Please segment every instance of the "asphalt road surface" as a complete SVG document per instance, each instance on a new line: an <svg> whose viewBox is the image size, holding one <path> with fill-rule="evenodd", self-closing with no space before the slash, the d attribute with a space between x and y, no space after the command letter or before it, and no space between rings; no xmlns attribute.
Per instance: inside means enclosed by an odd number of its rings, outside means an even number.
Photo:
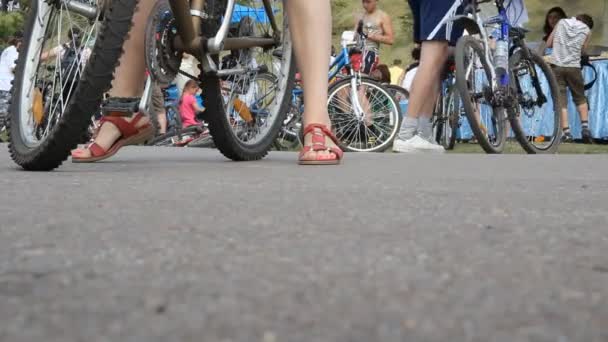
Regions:
<svg viewBox="0 0 608 342"><path fill-rule="evenodd" d="M0 342L186 341L221 342L343 341L380 342L405 341L608 342L608 155L533 156L348 154L342 167L297 167L294 153L273 153L262 162L235 163L224 160L216 151L194 149L128 148L111 161L90 165L67 164L53 173L29 173L17 170L2 145L0 155Z"/></svg>

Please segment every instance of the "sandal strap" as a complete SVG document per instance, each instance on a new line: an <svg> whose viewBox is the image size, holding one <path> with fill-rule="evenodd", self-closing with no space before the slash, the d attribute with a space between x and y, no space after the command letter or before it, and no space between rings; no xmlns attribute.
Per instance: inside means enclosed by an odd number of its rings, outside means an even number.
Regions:
<svg viewBox="0 0 608 342"><path fill-rule="evenodd" d="M140 98L127 98L111 97L104 101L102 108L103 116L130 116L139 110Z"/></svg>
<svg viewBox="0 0 608 342"><path fill-rule="evenodd" d="M325 151L329 151L335 155L337 160L341 160L343 156L343 152L340 148L333 146L329 148L326 144L326 137L328 137L332 140L334 144L339 145L338 141L334 134L323 124L314 123L306 126L303 135L305 136L309 134L313 134L312 139L312 145L303 146L301 151L300 156L301 157L306 153L313 151L316 152ZM320 130L320 132L316 130Z"/></svg>
<svg viewBox="0 0 608 342"><path fill-rule="evenodd" d="M88 146L88 150L90 151L92 157L98 157L103 155L106 154L107 151L101 147L101 146L96 143L92 143Z"/></svg>
<svg viewBox="0 0 608 342"><path fill-rule="evenodd" d="M103 125L104 122L109 122L113 124L117 127L121 134L122 138L128 138L132 136L138 134L139 130L136 125L143 117L142 113L138 113L131 122L127 121L124 117L114 116L104 116L101 121Z"/></svg>
<svg viewBox="0 0 608 342"><path fill-rule="evenodd" d="M339 141L338 140L330 129L325 125L317 123L313 123L306 126L303 134L304 136L312 132L317 132L314 130L319 129L325 136L330 138L334 144L339 145ZM314 135L313 137L313 143L314 141ZM316 135L319 133L315 134Z"/></svg>

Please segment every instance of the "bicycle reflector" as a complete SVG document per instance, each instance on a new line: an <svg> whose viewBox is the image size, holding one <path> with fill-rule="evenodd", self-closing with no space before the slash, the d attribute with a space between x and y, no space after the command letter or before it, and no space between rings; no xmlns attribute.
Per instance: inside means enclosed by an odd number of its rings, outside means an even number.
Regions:
<svg viewBox="0 0 608 342"><path fill-rule="evenodd" d="M42 124L43 119L44 117L44 113L43 96L41 92L38 88L34 88L33 95L33 97L32 112L35 123L39 125Z"/></svg>
<svg viewBox="0 0 608 342"><path fill-rule="evenodd" d="M234 103L234 107L235 111L239 114L240 117L248 123L251 123L253 120L253 116L247 105L244 102L237 98L235 98Z"/></svg>

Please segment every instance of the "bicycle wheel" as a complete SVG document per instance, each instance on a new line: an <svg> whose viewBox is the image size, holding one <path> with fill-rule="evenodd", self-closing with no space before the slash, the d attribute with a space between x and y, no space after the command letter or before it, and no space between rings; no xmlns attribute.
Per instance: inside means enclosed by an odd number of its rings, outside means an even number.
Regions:
<svg viewBox="0 0 608 342"><path fill-rule="evenodd" d="M360 78L356 76L350 76L335 83L329 88L328 110L333 129L342 149L351 152L381 152L392 146L392 142L399 132L402 116L398 104L389 91L380 84L368 78Z"/></svg>
<svg viewBox="0 0 608 342"><path fill-rule="evenodd" d="M257 48L243 49L231 51L230 55L221 56L226 62L221 65L221 69L241 69L238 74L221 78L213 74L201 74L203 95L208 113L205 117L215 144L222 154L228 158L236 161L257 160L263 158L271 148L279 132L289 106L295 73L295 59L293 55L291 37L287 21L287 15L281 0L272 0L271 3L280 32L280 38L277 47L269 49ZM246 8L250 8L254 13L250 16L245 13L238 26L232 33L232 37L263 36L272 38L275 34L268 20L259 20L254 22L251 18L258 18L263 9L259 7L259 1L251 0L238 2ZM206 37L215 35L219 26L218 21L204 20L203 33ZM223 8L224 1L216 0L207 0L208 9ZM215 56L218 63L220 56Z"/></svg>
<svg viewBox="0 0 608 342"><path fill-rule="evenodd" d="M489 64L485 57L483 47L477 39L471 36L465 36L459 39L456 48L456 84L460 94L460 98L470 126L481 147L488 153L502 153L506 140L507 134L505 109L501 107L493 107L491 103L492 99L492 78Z"/></svg>
<svg viewBox="0 0 608 342"><path fill-rule="evenodd" d="M25 26L24 38L16 68L9 119L10 139L9 151L14 162L27 170L47 171L58 167L69 155L71 150L77 146L89 126L92 114L98 112L102 99L102 94L110 88L114 69L122 52L122 46L131 26L131 19L138 0L117 0L102 2L109 8L102 8L96 0L64 1L39 1L31 1L31 7ZM70 32L77 56L67 69L61 66L62 46L69 41L66 32ZM71 75L76 77L65 77L66 73Z"/></svg>
<svg viewBox="0 0 608 342"><path fill-rule="evenodd" d="M555 153L561 141L561 117L558 99L559 93L557 82L551 69L544 59L530 50L527 57L523 50L516 50L510 59L513 89L517 103L509 109L509 119L516 138L524 150L529 154L550 153Z"/></svg>
<svg viewBox="0 0 608 342"><path fill-rule="evenodd" d="M438 121L434 123L436 142L441 145L447 150L451 150L454 149L459 121L461 105L457 87L454 85L449 86L445 96L442 96L440 105L441 113L433 117Z"/></svg>
<svg viewBox="0 0 608 342"><path fill-rule="evenodd" d="M300 98L291 104L281 129L274 143L275 149L281 151L291 151L300 147L302 143L300 139L300 133L302 126L300 109L301 107Z"/></svg>

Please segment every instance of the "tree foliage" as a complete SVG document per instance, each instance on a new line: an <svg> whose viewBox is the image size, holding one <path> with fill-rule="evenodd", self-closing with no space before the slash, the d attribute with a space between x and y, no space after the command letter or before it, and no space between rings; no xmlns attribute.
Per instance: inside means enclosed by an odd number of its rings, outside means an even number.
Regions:
<svg viewBox="0 0 608 342"><path fill-rule="evenodd" d="M0 45L3 49L10 38L13 37L16 32L23 30L24 22L24 16L22 12L12 12L0 14Z"/></svg>

